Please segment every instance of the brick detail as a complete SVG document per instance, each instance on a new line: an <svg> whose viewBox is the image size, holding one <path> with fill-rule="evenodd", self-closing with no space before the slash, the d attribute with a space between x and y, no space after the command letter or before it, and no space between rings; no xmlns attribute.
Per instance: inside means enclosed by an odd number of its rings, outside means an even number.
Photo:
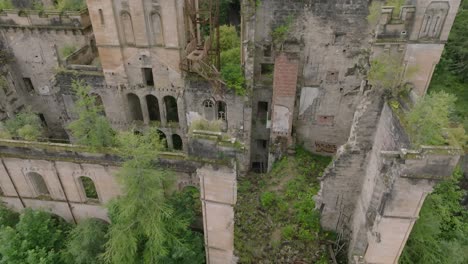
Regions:
<svg viewBox="0 0 468 264"><path fill-rule="evenodd" d="M294 97L296 92L297 80L299 66L297 61L289 61L285 54L281 54L276 58L275 63L274 75L273 92L273 98L275 99L279 97ZM293 109L293 105L292 107L289 109Z"/></svg>

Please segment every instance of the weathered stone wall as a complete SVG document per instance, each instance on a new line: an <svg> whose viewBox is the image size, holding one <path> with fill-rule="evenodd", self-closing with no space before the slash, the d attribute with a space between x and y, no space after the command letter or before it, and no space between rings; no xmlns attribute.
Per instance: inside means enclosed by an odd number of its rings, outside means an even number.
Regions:
<svg viewBox="0 0 468 264"><path fill-rule="evenodd" d="M350 262L364 260L368 263L396 263L399 257L427 193L429 193L436 182L451 175L458 162L461 152L460 150L447 147L424 147L419 151L408 151L403 149L409 145L408 139L397 118L386 103L382 108L379 102L373 102L363 99L356 112L349 140L339 151L337 156L322 178L322 186L318 199L318 205L322 212L321 222L323 227L343 234L349 241L348 254Z"/></svg>
<svg viewBox="0 0 468 264"><path fill-rule="evenodd" d="M27 207L49 211L62 217L67 220L76 222L91 217L109 221L106 210L103 205L120 194L121 189L115 178L122 160L113 153L88 153L86 147L63 144L37 143L7 140L1 140L0 145L0 199L10 207L19 211ZM202 210L204 218L204 231L207 256L207 263L233 263L234 259L233 251L234 235L234 213L233 206L236 202L237 186L237 170L235 165L225 161L217 164L213 159L209 160L212 164L203 162L198 159L194 161L180 153L161 153L159 161L160 166L171 169L175 174L177 181L177 189L180 190L189 185L199 187L201 191ZM88 177L93 181L98 195L98 199L89 199L86 195L80 177ZM45 183L45 187L41 187L32 175L40 175ZM46 187L47 193L43 192Z"/></svg>

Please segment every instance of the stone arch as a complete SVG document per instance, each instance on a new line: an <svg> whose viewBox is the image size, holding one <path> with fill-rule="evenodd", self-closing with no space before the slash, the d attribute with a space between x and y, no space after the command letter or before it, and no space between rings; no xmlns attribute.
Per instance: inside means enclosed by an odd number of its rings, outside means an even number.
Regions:
<svg viewBox="0 0 468 264"><path fill-rule="evenodd" d="M419 38L439 38L440 34L442 30L447 16L450 8L450 6L448 2L433 1L427 6L426 11L423 18L423 22L420 29Z"/></svg>
<svg viewBox="0 0 468 264"><path fill-rule="evenodd" d="M31 182L37 196L50 196L50 192L48 187L43 177L43 176L38 173L34 172L28 172L27 175L30 181Z"/></svg>
<svg viewBox="0 0 468 264"><path fill-rule="evenodd" d="M157 98L153 95L150 94L145 97L147 105L150 121L161 121L161 118L159 110L159 103Z"/></svg>
<svg viewBox="0 0 468 264"><path fill-rule="evenodd" d="M134 45L135 43L135 39L133 26L132 19L130 13L126 11L122 11L120 15L122 27L123 34L125 42L125 44L130 45Z"/></svg>
<svg viewBox="0 0 468 264"><path fill-rule="evenodd" d="M106 116L105 110L104 106L103 101L100 95L96 93L91 93L90 96L94 97L95 102L95 106L99 108L100 108L100 114L104 116Z"/></svg>
<svg viewBox="0 0 468 264"><path fill-rule="evenodd" d="M79 179L79 181L82 187L86 198L90 200L99 200L99 196L95 185L93 180L90 178L86 176L80 176Z"/></svg>
<svg viewBox="0 0 468 264"><path fill-rule="evenodd" d="M177 134L173 134L172 136L172 140L173 148L176 150L182 150L183 148L183 142L181 137Z"/></svg>
<svg viewBox="0 0 468 264"><path fill-rule="evenodd" d="M215 113L214 104L212 100L208 99L204 101L203 102L203 114L205 118L205 119L209 120L213 120L215 115Z"/></svg>
<svg viewBox="0 0 468 264"><path fill-rule="evenodd" d="M166 112L166 118L167 122L174 122L178 123L179 121L178 111L177 100L172 96L166 96L164 97L164 101Z"/></svg>
<svg viewBox="0 0 468 264"><path fill-rule="evenodd" d="M158 129L157 131L159 136L159 138L165 149L168 149L168 146L166 134L162 131Z"/></svg>
<svg viewBox="0 0 468 264"><path fill-rule="evenodd" d="M217 114L217 119L225 121L227 120L227 104L223 101L218 101L216 102Z"/></svg>
<svg viewBox="0 0 468 264"><path fill-rule="evenodd" d="M150 18L151 18L151 22L153 37L154 43L157 45L164 45L164 36L163 25L161 17L159 13L157 12L152 12Z"/></svg>
<svg viewBox="0 0 468 264"><path fill-rule="evenodd" d="M127 94L127 98L130 114L132 121L136 120L139 121L143 121L143 115L142 111L139 97L136 94L130 93Z"/></svg>

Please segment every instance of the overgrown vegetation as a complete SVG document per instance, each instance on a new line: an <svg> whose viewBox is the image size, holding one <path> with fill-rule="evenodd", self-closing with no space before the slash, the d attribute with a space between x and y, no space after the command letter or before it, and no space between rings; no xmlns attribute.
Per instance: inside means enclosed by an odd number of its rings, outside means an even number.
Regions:
<svg viewBox="0 0 468 264"><path fill-rule="evenodd" d="M18 113L13 117L8 119L2 123L0 121L0 137L6 139L17 139L31 141L37 141L44 136L44 129L42 125L42 122L39 117L28 108Z"/></svg>
<svg viewBox="0 0 468 264"><path fill-rule="evenodd" d="M55 0L53 5L49 6L44 5L43 0L34 0L27 2L21 1L15 2L11 0L0 0L0 9L29 9L39 11L51 10L68 11L78 11L86 8L86 0Z"/></svg>
<svg viewBox="0 0 468 264"><path fill-rule="evenodd" d="M245 95L245 80L243 70L241 64L241 60L240 39L234 26L222 25L224 26L220 26L220 38L221 76L227 87L234 90L238 95Z"/></svg>
<svg viewBox="0 0 468 264"><path fill-rule="evenodd" d="M443 91L450 93L456 96L457 100L454 105L453 117L455 121L463 124L466 131L468 131L468 46L468 22L468 0L463 0L453 26L450 35L440 62L436 67L429 89L430 92Z"/></svg>
<svg viewBox="0 0 468 264"><path fill-rule="evenodd" d="M284 22L284 23L276 27L272 32L272 40L274 45L276 49L281 49L284 43L287 39L290 32L291 27L293 20L294 20L292 16L288 16L288 17Z"/></svg>
<svg viewBox="0 0 468 264"><path fill-rule="evenodd" d="M285 157L276 163L270 173L262 175L254 174L239 180L238 201L236 208L235 247L241 263L329 263L325 247L326 240L333 240L330 234L321 230L319 220L319 212L315 210L315 203L313 197L320 190L318 178L331 159L327 157L313 155L298 147L296 155Z"/></svg>
<svg viewBox="0 0 468 264"><path fill-rule="evenodd" d="M394 8L392 16L394 18L399 18L400 16L401 11L401 7L405 4L406 0L387 0L385 5L388 6L393 6Z"/></svg>
<svg viewBox="0 0 468 264"><path fill-rule="evenodd" d="M465 133L463 126L452 121L453 119L453 107L457 99L454 95L448 94L444 92L434 92L419 100L403 118L404 123L412 144L416 147L423 145L448 145L464 147L466 144L468 139Z"/></svg>
<svg viewBox="0 0 468 264"><path fill-rule="evenodd" d="M76 96L75 106L74 110L78 116L78 119L69 124L67 128L69 129L72 135L76 140L78 144L86 145L96 149L97 148L109 147L115 144L114 136L115 134L107 119L103 114L104 109L101 105L97 105L96 97L91 95L91 87L87 85L82 81L78 80L74 80L72 83L72 88Z"/></svg>
<svg viewBox="0 0 468 264"><path fill-rule="evenodd" d="M190 126L189 131L192 132L195 130L209 131L214 132L221 132L222 121L221 120L217 120L209 121L205 119L200 119L192 121Z"/></svg>
<svg viewBox="0 0 468 264"><path fill-rule="evenodd" d="M0 263L17 264L68 264L72 263L79 264L92 264L105 263L103 256L105 252L105 246L110 236L109 229L113 224L109 224L97 219L89 219L82 221L77 225L68 224L61 219L46 212L26 209L21 215L10 210L0 204ZM177 239L183 244L187 244L188 250L177 247L169 249L170 255L161 257L161 262L143 261L143 256L139 255L139 260L125 263L162 263L166 264L177 263L204 263L204 252L203 235L184 229L182 233L177 233ZM167 201L173 210L174 216L178 221L192 223L196 217L200 217L201 207L198 190L192 188L172 194ZM142 246L148 242L142 237L137 237L137 245ZM140 202L149 204L148 199ZM128 251L125 246L122 251ZM145 224L151 225L151 221ZM139 248L138 254L142 253ZM139 219L134 219L136 223Z"/></svg>
<svg viewBox="0 0 468 264"><path fill-rule="evenodd" d="M467 192L459 188L459 182L462 177L460 170L457 170L451 179L438 184L433 192L426 199L420 212L420 216L413 228L400 259L400 264L428 264L432 263L455 264L459 264L468 263L468 211L460 204Z"/></svg>
<svg viewBox="0 0 468 264"><path fill-rule="evenodd" d="M382 3L379 1L373 0L369 6L369 13L367 17L367 20L370 26L373 27L377 26L378 23L380 19L381 13Z"/></svg>
<svg viewBox="0 0 468 264"><path fill-rule="evenodd" d="M193 233L189 228L192 219L183 215L177 215L175 209L169 202L173 185L174 175L169 171L156 166L154 162L159 152L165 148L161 143L156 129L150 129L141 135L136 135L131 132L122 132L117 139L119 146L118 150L121 156L127 158L117 176L118 180L123 188L123 195L113 201L110 205L110 216L112 223L109 232L109 240L106 244L106 251L103 257L107 263L123 264L136 263L188 263L193 260L202 263L204 259L202 241L197 234Z"/></svg>
<svg viewBox="0 0 468 264"><path fill-rule="evenodd" d="M72 45L67 45L63 46L60 50L60 52L63 60L64 59L68 57L68 56L72 54L77 50L76 46Z"/></svg>

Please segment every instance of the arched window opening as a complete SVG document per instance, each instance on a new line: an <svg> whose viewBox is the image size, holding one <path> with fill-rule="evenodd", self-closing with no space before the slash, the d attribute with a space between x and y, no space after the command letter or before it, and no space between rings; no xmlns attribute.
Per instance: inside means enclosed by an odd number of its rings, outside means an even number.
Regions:
<svg viewBox="0 0 468 264"><path fill-rule="evenodd" d="M167 139L165 133L160 130L157 130L158 134L159 134L159 138L165 149L168 149Z"/></svg>
<svg viewBox="0 0 468 264"><path fill-rule="evenodd" d="M81 183L87 199L93 199L97 200L99 199L95 185L92 179L88 177L84 176L82 176L79 178Z"/></svg>
<svg viewBox="0 0 468 264"><path fill-rule="evenodd" d="M166 111L166 118L168 122L174 122L178 123L179 122L178 111L177 102L175 98L171 96L166 96L165 98L164 96L164 100Z"/></svg>
<svg viewBox="0 0 468 264"><path fill-rule="evenodd" d="M437 37L438 27L440 21L440 17L438 16L437 15L435 22L434 27L432 31L432 37Z"/></svg>
<svg viewBox="0 0 468 264"><path fill-rule="evenodd" d="M128 103L130 114L132 120L143 121L143 116L141 108L140 101L138 96L132 93L128 93L130 94L127 94Z"/></svg>
<svg viewBox="0 0 468 264"><path fill-rule="evenodd" d="M428 33L429 27L431 23L431 16L427 16L425 22L424 29L423 33L426 34Z"/></svg>
<svg viewBox="0 0 468 264"><path fill-rule="evenodd" d="M214 118L214 106L213 101L209 100L205 100L203 103L203 112L205 119L209 120L213 120Z"/></svg>
<svg viewBox="0 0 468 264"><path fill-rule="evenodd" d="M217 101L217 118L220 120L226 121L227 115L227 107L225 102L221 101Z"/></svg>
<svg viewBox="0 0 468 264"><path fill-rule="evenodd" d="M92 93L91 96L94 97L95 105L95 106L99 108L100 111L99 112L101 115L106 116L104 105L102 99L100 95L95 93Z"/></svg>
<svg viewBox="0 0 468 264"><path fill-rule="evenodd" d="M146 98L147 106L150 120L153 121L161 121L159 109L159 105L158 100L155 96L151 95L147 95Z"/></svg>
<svg viewBox="0 0 468 264"><path fill-rule="evenodd" d="M38 196L49 196L50 194L49 190L42 176L39 174L35 172L31 172L27 174L32 184L35 191Z"/></svg>
<svg viewBox="0 0 468 264"><path fill-rule="evenodd" d="M125 43L129 45L133 45L135 44L135 40L133 26L131 17L129 13L127 12L122 12L121 15L121 20Z"/></svg>
<svg viewBox="0 0 468 264"><path fill-rule="evenodd" d="M157 13L153 13L151 16L152 27L155 45L164 45L164 39L163 32L162 21L160 15Z"/></svg>
<svg viewBox="0 0 468 264"><path fill-rule="evenodd" d="M183 148L183 144L182 140L180 136L176 134L173 134L172 136L173 148L176 150L182 150Z"/></svg>

